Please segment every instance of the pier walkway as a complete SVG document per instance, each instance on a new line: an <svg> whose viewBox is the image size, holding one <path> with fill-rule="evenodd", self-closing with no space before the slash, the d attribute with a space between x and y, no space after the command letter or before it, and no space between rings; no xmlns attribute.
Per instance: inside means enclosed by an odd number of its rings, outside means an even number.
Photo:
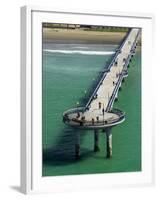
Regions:
<svg viewBox="0 0 159 200"><path fill-rule="evenodd" d="M102 77L85 107L83 108L77 108L69 110L64 113L64 120L67 124L83 128L91 129L111 126L123 122L125 118L124 115L124 112L117 110L112 111L114 100L118 98L118 92L121 86L123 80L128 74L127 68L130 61L135 52L135 50L139 36L140 30L136 28L130 30L125 39L117 51L112 60L112 61L106 71L104 72Z"/></svg>

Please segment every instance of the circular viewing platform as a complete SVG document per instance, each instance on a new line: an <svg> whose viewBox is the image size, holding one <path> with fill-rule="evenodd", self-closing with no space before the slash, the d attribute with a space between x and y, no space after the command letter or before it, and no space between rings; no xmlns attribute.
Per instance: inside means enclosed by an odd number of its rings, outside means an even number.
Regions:
<svg viewBox="0 0 159 200"><path fill-rule="evenodd" d="M81 107L77 108L71 109L63 113L63 121L64 123L73 127L84 129L100 129L114 126L121 123L125 120L125 113L118 109L113 109L110 111L106 112L101 109L97 109L93 111L94 112L85 109L85 107Z"/></svg>

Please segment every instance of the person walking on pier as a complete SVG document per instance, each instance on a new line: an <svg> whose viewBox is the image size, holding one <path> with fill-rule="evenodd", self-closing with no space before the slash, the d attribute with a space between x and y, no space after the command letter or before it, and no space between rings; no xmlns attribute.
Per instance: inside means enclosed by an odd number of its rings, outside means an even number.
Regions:
<svg viewBox="0 0 159 200"><path fill-rule="evenodd" d="M104 121L104 114L105 110L104 109L104 105L102 110L103 118L103 123Z"/></svg>
<svg viewBox="0 0 159 200"><path fill-rule="evenodd" d="M97 124L99 121L99 116L97 116L96 118L97 120Z"/></svg>
<svg viewBox="0 0 159 200"><path fill-rule="evenodd" d="M104 111L105 113L104 106L102 110L103 115L104 117Z"/></svg>
<svg viewBox="0 0 159 200"><path fill-rule="evenodd" d="M99 103L99 109L101 109L101 105L102 105L100 101Z"/></svg>
<svg viewBox="0 0 159 200"><path fill-rule="evenodd" d="M94 118L92 118L92 125L94 125Z"/></svg>

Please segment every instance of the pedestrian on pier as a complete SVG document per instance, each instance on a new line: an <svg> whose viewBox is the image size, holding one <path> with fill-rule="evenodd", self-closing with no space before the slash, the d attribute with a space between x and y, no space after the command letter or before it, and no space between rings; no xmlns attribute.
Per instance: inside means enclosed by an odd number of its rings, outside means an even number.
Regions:
<svg viewBox="0 0 159 200"><path fill-rule="evenodd" d="M101 109L101 102L99 102L99 109Z"/></svg>
<svg viewBox="0 0 159 200"><path fill-rule="evenodd" d="M77 116L78 119L80 117L80 113L78 111Z"/></svg>
<svg viewBox="0 0 159 200"><path fill-rule="evenodd" d="M81 119L83 121L85 121L85 116L82 116Z"/></svg>
<svg viewBox="0 0 159 200"><path fill-rule="evenodd" d="M92 125L94 125L94 118L92 118Z"/></svg>
<svg viewBox="0 0 159 200"><path fill-rule="evenodd" d="M99 121L99 116L96 117L97 121L98 123Z"/></svg>
<svg viewBox="0 0 159 200"><path fill-rule="evenodd" d="M105 113L104 107L102 110L103 115L104 117L104 111Z"/></svg>

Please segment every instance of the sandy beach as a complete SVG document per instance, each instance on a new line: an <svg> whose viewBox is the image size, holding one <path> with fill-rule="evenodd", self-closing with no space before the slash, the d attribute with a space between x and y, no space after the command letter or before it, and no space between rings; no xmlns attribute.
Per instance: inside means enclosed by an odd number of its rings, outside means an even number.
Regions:
<svg viewBox="0 0 159 200"><path fill-rule="evenodd" d="M118 44L124 37L126 33L124 32L104 32L94 31L90 31L75 29L59 29L47 28L43 28L43 40L44 42L61 43L79 43L104 44Z"/></svg>

